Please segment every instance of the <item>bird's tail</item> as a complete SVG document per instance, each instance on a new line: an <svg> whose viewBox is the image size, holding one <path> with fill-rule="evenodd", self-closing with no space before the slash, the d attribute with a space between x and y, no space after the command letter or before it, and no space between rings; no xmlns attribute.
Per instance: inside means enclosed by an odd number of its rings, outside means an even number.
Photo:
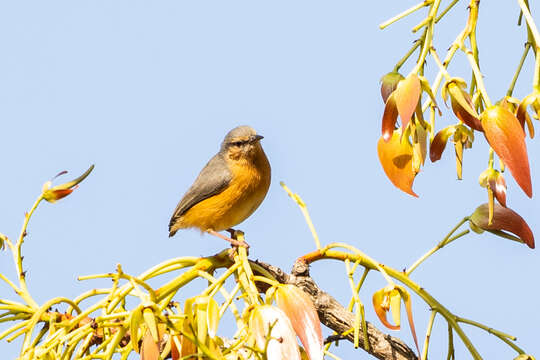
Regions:
<svg viewBox="0 0 540 360"><path fill-rule="evenodd" d="M180 228L180 227L177 221L179 219L175 216L173 216L170 221L168 229L169 229L169 237L171 237L175 235L176 233Z"/></svg>

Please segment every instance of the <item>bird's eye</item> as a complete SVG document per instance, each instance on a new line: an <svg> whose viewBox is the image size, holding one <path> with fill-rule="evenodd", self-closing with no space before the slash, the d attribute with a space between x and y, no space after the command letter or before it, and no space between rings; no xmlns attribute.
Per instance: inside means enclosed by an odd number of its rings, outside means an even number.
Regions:
<svg viewBox="0 0 540 360"><path fill-rule="evenodd" d="M235 146L239 147L243 145L244 142L240 141L235 141L237 142L232 142L232 145Z"/></svg>

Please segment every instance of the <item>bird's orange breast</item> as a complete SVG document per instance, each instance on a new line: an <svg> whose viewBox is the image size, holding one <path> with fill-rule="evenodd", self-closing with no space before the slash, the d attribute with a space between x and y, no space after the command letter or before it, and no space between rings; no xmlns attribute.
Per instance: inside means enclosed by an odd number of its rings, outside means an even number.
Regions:
<svg viewBox="0 0 540 360"><path fill-rule="evenodd" d="M258 208L266 195L270 184L271 170L267 157L258 143L255 155L252 159L245 159L228 162L232 176L232 178L226 189L219 193L198 203L188 210L181 218L181 228L196 227L203 231L209 230L220 231L230 228L242 222Z"/></svg>

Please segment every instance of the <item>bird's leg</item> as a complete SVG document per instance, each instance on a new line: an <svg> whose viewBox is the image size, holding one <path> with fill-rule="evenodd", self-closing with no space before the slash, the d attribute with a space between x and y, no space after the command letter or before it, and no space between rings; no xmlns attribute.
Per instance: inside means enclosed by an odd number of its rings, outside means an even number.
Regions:
<svg viewBox="0 0 540 360"><path fill-rule="evenodd" d="M228 237L224 235L213 230L207 230L208 233L218 237L230 243L235 247L243 246L244 247L249 248L249 245L244 241L238 241L237 239ZM230 236L234 237L236 230L233 230L233 232Z"/></svg>

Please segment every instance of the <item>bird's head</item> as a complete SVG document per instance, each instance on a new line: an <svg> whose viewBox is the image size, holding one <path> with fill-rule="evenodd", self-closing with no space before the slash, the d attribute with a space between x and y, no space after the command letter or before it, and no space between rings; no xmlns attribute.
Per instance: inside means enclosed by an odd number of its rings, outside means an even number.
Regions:
<svg viewBox="0 0 540 360"><path fill-rule="evenodd" d="M221 145L221 151L225 153L229 158L234 160L251 159L256 156L258 151L262 150L261 146L259 142L264 137L257 134L255 130L249 126L239 126L229 131Z"/></svg>

